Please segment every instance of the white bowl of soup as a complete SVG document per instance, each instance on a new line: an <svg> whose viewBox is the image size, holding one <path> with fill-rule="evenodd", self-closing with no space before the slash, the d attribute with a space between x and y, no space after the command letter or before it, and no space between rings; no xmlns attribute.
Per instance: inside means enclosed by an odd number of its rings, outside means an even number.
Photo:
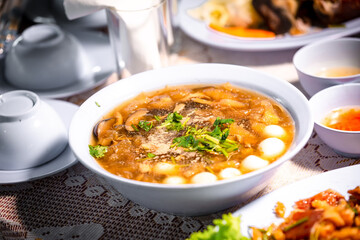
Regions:
<svg viewBox="0 0 360 240"><path fill-rule="evenodd" d="M341 84L357 82L360 82L360 39L354 38L341 38L333 40L322 41L308 45L298 50L294 56L293 61L294 65L296 68L301 85L307 93L311 96L325 88Z"/></svg>
<svg viewBox="0 0 360 240"><path fill-rule="evenodd" d="M289 83L245 67L220 64L197 64L165 68L141 73L115 83L97 92L82 104L72 121L69 133L70 145L80 162L88 168L103 177L128 199L154 210L180 215L204 215L228 208L248 199L266 186L280 165L298 153L306 143L312 133L313 122L307 99L299 90Z"/></svg>
<svg viewBox="0 0 360 240"><path fill-rule="evenodd" d="M314 95L309 101L311 109L313 113L315 125L314 126L316 132L322 140L326 144L339 154L348 157L360 157L360 83L354 83L352 84L345 84L331 87L323 90Z"/></svg>

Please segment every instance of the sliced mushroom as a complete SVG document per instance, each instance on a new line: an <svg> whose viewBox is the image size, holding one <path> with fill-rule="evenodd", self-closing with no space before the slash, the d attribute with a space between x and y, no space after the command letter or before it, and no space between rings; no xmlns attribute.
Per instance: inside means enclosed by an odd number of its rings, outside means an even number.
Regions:
<svg viewBox="0 0 360 240"><path fill-rule="evenodd" d="M105 125L105 123L110 123L107 121L112 120L114 120L114 118L106 118L108 119L104 119L100 121L94 126L93 131L93 135L97 138L98 138L100 134L104 129L106 126L108 129L108 124ZM111 125L113 124L112 122Z"/></svg>
<svg viewBox="0 0 360 240"><path fill-rule="evenodd" d="M115 115L115 119L116 119L115 125L122 125L123 123L123 117L121 113L119 112L117 112L113 115Z"/></svg>
<svg viewBox="0 0 360 240"><path fill-rule="evenodd" d="M125 129L128 131L135 131L135 129L131 126L134 125L138 125L139 121L148 113L148 110L146 109L139 109L139 110L132 114L128 117L125 123Z"/></svg>

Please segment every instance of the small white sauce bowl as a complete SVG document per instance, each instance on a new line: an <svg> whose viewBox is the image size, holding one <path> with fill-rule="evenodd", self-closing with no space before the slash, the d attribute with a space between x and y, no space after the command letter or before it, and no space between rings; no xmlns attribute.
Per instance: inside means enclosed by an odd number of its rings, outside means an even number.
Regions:
<svg viewBox="0 0 360 240"><path fill-rule="evenodd" d="M316 75L323 69L327 69L337 67L355 67L360 68L360 39L352 38L341 38L339 39L326 41L322 41L305 46L296 52L293 59L293 63L296 69L301 85L307 93L311 96L325 88L341 84L355 82L360 82L360 74L343 77L321 77Z"/></svg>
<svg viewBox="0 0 360 240"><path fill-rule="evenodd" d="M60 117L48 104L41 100L35 93L29 91L17 90L0 95L0 169L5 170L17 170L35 167L51 160L60 154L64 150L67 145L67 131Z"/></svg>
<svg viewBox="0 0 360 240"><path fill-rule="evenodd" d="M313 130L313 121L307 99L302 93L291 84L287 82L245 67L222 64L194 64L164 68L143 72L117 82L97 92L83 103L73 117L69 131L69 144L76 156L83 165L98 175L104 178L122 194L129 199L151 209L174 214L191 216L209 214L235 205L249 198L264 188L281 165L300 151L307 142ZM123 102L136 96L144 91L152 91L170 86L201 84L223 84L227 82L236 86L259 92L268 96L281 104L288 110L295 122L295 134L293 142L287 152L276 161L253 172L241 175L235 178L212 182L191 184L175 185L152 183L133 180L114 175L102 168L94 158L90 155L88 146L92 135L94 125L107 113Z"/></svg>
<svg viewBox="0 0 360 240"><path fill-rule="evenodd" d="M4 69L5 78L8 83L18 88L32 90L47 90L60 88L75 84L86 79L92 74L90 64L84 49L77 39L69 33L65 32L55 25L49 24L38 24L28 28L15 40L5 58Z"/></svg>
<svg viewBox="0 0 360 240"><path fill-rule="evenodd" d="M333 110L340 107L353 106L360 106L360 83L355 83L351 84L345 84L331 87L323 90L314 95L309 101L311 110L313 114L315 123L314 126L315 131L322 140L326 144L339 154L348 157L360 157L360 131L343 131L327 127L320 122L325 118L325 116Z"/></svg>

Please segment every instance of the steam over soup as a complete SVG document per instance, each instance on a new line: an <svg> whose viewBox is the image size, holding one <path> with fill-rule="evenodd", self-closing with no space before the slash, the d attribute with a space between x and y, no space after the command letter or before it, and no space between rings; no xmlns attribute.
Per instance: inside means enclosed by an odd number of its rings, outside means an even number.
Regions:
<svg viewBox="0 0 360 240"><path fill-rule="evenodd" d="M171 184L208 183L223 179L227 179L239 176L266 166L279 158L289 148L294 136L294 123L288 112L279 104L273 100L256 92L243 89L227 84L208 86L201 85L168 87L164 89L148 93L142 93L136 97L122 104L105 116L94 127L94 136L89 146L90 154L95 157L100 165L109 172L122 177L140 181Z"/></svg>

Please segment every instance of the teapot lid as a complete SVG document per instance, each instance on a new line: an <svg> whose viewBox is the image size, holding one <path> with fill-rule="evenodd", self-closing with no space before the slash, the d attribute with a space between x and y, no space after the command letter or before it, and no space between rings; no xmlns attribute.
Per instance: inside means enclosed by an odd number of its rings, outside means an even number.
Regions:
<svg viewBox="0 0 360 240"><path fill-rule="evenodd" d="M20 120L28 117L33 114L40 104L40 100L38 96L34 93L30 91L20 90L16 90L0 95L0 120L4 120L13 121Z"/></svg>

